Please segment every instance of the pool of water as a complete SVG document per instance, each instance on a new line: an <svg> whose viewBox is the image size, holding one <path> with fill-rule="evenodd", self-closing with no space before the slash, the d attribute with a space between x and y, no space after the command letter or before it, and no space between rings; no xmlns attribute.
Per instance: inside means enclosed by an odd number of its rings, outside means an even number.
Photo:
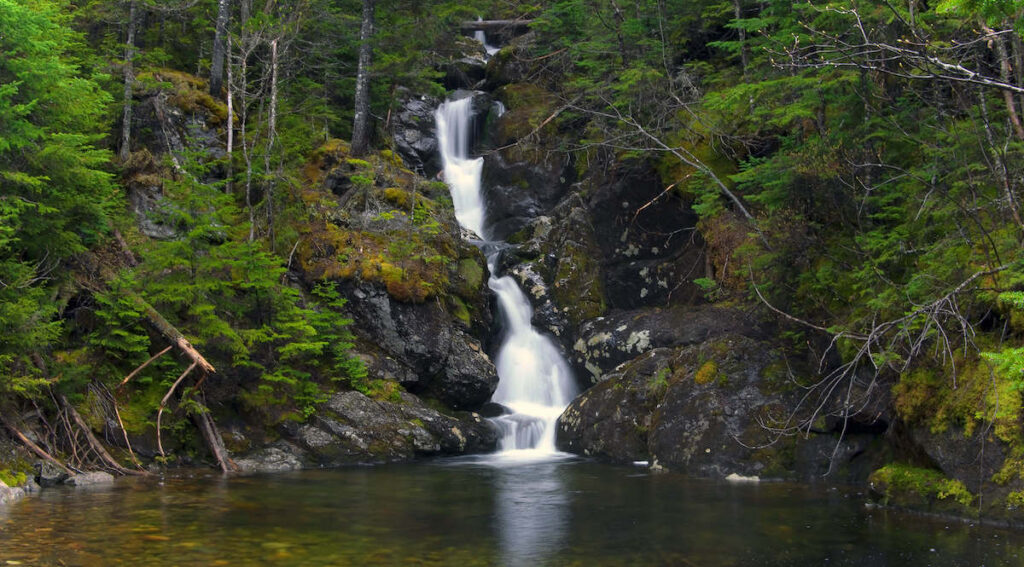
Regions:
<svg viewBox="0 0 1024 567"><path fill-rule="evenodd" d="M111 487L87 490L48 490L0 510L0 565L559 565L678 565L683 567L845 565L867 566L1024 565L1024 533L866 508L857 491L778 483L740 484L689 479L671 474L648 474L646 470L567 459L553 462L494 462L466 460L319 471L225 479L214 475L118 481Z"/></svg>

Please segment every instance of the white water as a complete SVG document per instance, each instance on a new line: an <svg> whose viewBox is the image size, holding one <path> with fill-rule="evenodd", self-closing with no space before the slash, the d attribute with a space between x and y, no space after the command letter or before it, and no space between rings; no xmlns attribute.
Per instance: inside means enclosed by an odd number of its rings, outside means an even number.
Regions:
<svg viewBox="0 0 1024 567"><path fill-rule="evenodd" d="M500 48L495 46L490 45L487 41L486 35L483 30L476 30L474 33L474 38L482 44L488 57L492 56L500 50ZM476 21L482 21L482 18L478 17Z"/></svg>
<svg viewBox="0 0 1024 567"><path fill-rule="evenodd" d="M576 392L570 368L555 345L531 326L532 308L528 298L510 276L494 276L500 246L484 246L488 253L488 266L491 273L488 285L496 294L504 327L504 338L494 361L500 382L491 400L508 408L512 412L493 419L502 432L500 457L517 460L546 458L558 453L555 447L555 423ZM485 210L481 187L482 158L469 158L469 152L472 118L471 96L442 104L435 113L445 179L450 188L458 220L463 227L473 231L486 240Z"/></svg>

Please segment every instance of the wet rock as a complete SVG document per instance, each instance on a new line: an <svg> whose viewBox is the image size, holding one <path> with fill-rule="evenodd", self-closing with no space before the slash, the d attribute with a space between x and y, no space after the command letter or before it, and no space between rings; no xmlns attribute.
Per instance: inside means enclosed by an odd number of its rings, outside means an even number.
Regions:
<svg viewBox="0 0 1024 567"><path fill-rule="evenodd" d="M673 347L697 344L727 333L758 337L765 333L749 314L739 310L708 306L697 307L677 306L668 308L657 308L615 312L587 322L581 327L578 337L572 348L570 362L592 383L602 380L604 375L619 365L647 351L661 347Z"/></svg>
<svg viewBox="0 0 1024 567"><path fill-rule="evenodd" d="M258 473L283 472L302 469L303 465L301 458L303 452L295 446L282 440L272 445L256 451L234 461L240 472L245 473Z"/></svg>
<svg viewBox="0 0 1024 567"><path fill-rule="evenodd" d="M15 502L25 496L25 490L20 487L9 487L0 479L0 505L3 505Z"/></svg>
<svg viewBox="0 0 1024 567"><path fill-rule="evenodd" d="M69 477L63 481L64 485L79 487L86 487L113 484L114 477L109 473L101 471L93 471L77 474Z"/></svg>
<svg viewBox="0 0 1024 567"><path fill-rule="evenodd" d="M392 134L396 150L410 169L420 172L429 179L435 177L442 167L438 150L434 113L441 101L429 95L418 95L403 90L399 95L399 108L393 117Z"/></svg>
<svg viewBox="0 0 1024 567"><path fill-rule="evenodd" d="M483 45L474 39L467 37L459 37L452 47L456 50L456 56L442 65L442 70L445 74L443 81L444 86L448 90L476 88L485 78L487 66L486 53Z"/></svg>
<svg viewBox="0 0 1024 567"><path fill-rule="evenodd" d="M592 219L605 277L604 283L609 307L623 309L674 304L690 304L702 302L701 292L691 281L705 275L702 241L696 229L697 215L673 191L667 192L656 171L646 162L620 163L606 174L592 174L587 184L589 192L588 206Z"/></svg>
<svg viewBox="0 0 1024 567"><path fill-rule="evenodd" d="M36 472L35 480L40 486L45 487L54 486L60 484L69 477L68 473L59 467L47 461L38 461L33 465Z"/></svg>
<svg viewBox="0 0 1024 567"><path fill-rule="evenodd" d="M519 244L501 260L504 269L515 277L534 305L534 325L558 338L567 352L572 348L578 326L585 321L603 315L606 309L602 274L600 266L600 253L588 214L581 199L575 195L566 199L551 211L550 216L539 216L512 238Z"/></svg>
<svg viewBox="0 0 1024 567"><path fill-rule="evenodd" d="M794 411L799 419L812 409L798 405L804 392L789 379L792 372L808 377L813 370L787 360L779 349L768 341L727 333L713 340L680 347L654 349L638 357L608 375L605 380L575 399L559 420L558 445L564 450L601 457L620 462L647 460L669 469L695 475L723 478L731 474L769 478L819 479L827 472L834 480L864 480L882 458L878 434L849 432L841 441L837 430L824 423L811 431L808 437L775 435L770 426L784 424Z"/></svg>
<svg viewBox="0 0 1024 567"><path fill-rule="evenodd" d="M305 460L323 466L336 466L346 464L403 461L422 456L463 454L493 450L497 442L497 433L493 426L477 414L470 413L458 418L442 414L424 405L416 396L404 393L399 401L384 401L374 400L358 392L353 391L335 394L307 425L297 426L291 434L295 442L306 454Z"/></svg>
<svg viewBox="0 0 1024 567"><path fill-rule="evenodd" d="M454 409L476 409L487 401L497 386L497 375L492 362L484 352L479 341L464 330L457 319L448 314L437 302L418 304L403 303L393 300L384 289L369 284L357 284L345 295L354 299L349 306L357 323L353 328L367 342L377 346L387 356L381 364L410 391L435 397Z"/></svg>

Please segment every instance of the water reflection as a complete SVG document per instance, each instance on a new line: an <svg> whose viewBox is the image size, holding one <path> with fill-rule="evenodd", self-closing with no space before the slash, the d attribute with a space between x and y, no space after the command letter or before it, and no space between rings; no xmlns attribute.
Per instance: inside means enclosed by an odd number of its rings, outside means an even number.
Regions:
<svg viewBox="0 0 1024 567"><path fill-rule="evenodd" d="M343 469L223 480L217 477L121 481L111 487L85 492L55 489L16 503L0 515L0 564L101 566L172 565L405 565L466 567L504 565L577 566L690 565L704 567L841 565L853 567L1024 565L1023 533L904 515L883 510L864 510L862 496L850 491L782 484L736 485L688 479L675 475L647 475L641 470L566 459L554 462L526 461L506 455L425 465Z"/></svg>
<svg viewBox="0 0 1024 567"><path fill-rule="evenodd" d="M549 462L538 464L520 464L499 469L495 482L495 529L498 535L500 564L511 566L547 564L565 544L570 522L569 493L560 475L562 464Z"/></svg>

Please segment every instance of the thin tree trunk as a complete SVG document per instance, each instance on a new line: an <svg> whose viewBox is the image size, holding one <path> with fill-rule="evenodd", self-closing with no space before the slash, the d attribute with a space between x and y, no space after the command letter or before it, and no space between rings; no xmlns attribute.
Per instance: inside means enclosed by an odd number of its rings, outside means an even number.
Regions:
<svg viewBox="0 0 1024 567"><path fill-rule="evenodd" d="M1010 59L1003 37L987 26L983 26L983 30L987 33L993 35L992 44L999 60L1000 68L1000 77L1003 83L1012 84L1013 82ZM1013 95L1009 90L1003 90L1004 101L1010 121L1013 127L1014 132L1019 140L1024 140L1024 129L1017 111Z"/></svg>
<svg viewBox="0 0 1024 567"><path fill-rule="evenodd" d="M746 32L744 28L740 27L738 29L740 47L741 63L743 75L746 76L749 63L749 51L746 44ZM740 19L742 19L742 13L741 0L734 0L734 17L738 24Z"/></svg>
<svg viewBox="0 0 1024 567"><path fill-rule="evenodd" d="M135 299L142 308L150 324L192 361L194 366L199 366L202 371L211 374L216 372L215 368L193 347L189 341L154 308L146 302L140 296Z"/></svg>
<svg viewBox="0 0 1024 567"><path fill-rule="evenodd" d="M276 125L278 90L278 39L274 38L271 42L271 74L270 103L268 123L267 146L264 161L264 174L266 178L266 189L264 197L266 205L268 228L268 238L272 248L274 243L274 218L273 209L274 187L274 176L270 174L271 161L276 135Z"/></svg>
<svg viewBox="0 0 1024 567"><path fill-rule="evenodd" d="M218 0L218 11L215 29L215 35L211 59L210 93L214 96L219 96L223 87L223 82L225 59L227 29L230 10L230 0Z"/></svg>
<svg viewBox="0 0 1024 567"><path fill-rule="evenodd" d="M986 91L979 86L978 92L980 107L982 114L983 126L991 155L995 163L997 175L1004 192L1008 206L1015 222L1019 228L1018 239L1024 238L1024 220L1021 216L1011 181L1008 168L1003 155L995 143L995 138L991 127L986 100Z"/></svg>
<svg viewBox="0 0 1024 567"><path fill-rule="evenodd" d="M231 54L231 43L230 38L227 38L226 45L227 71L227 145L226 149L227 157L227 179L225 187L225 192L229 194L233 193L233 164L234 118L233 95L233 77L232 66L230 58Z"/></svg>
<svg viewBox="0 0 1024 567"><path fill-rule="evenodd" d="M134 76L133 60L135 55L136 13L136 0L131 0L129 6L129 14L125 53L124 71L123 108L121 141L119 157L122 162L127 162L131 152L130 146L131 138L132 104Z"/></svg>
<svg viewBox="0 0 1024 567"><path fill-rule="evenodd" d="M370 134L370 111L369 78L373 50L371 40L373 35L374 19L374 0L362 0L362 20L360 32L360 44L355 96L355 112L351 148L351 155L356 157L364 155L369 150Z"/></svg>
<svg viewBox="0 0 1024 567"><path fill-rule="evenodd" d="M8 420L0 412L0 421L14 434L17 439L31 451L41 458L50 462L70 475L76 474L70 468L48 453L32 441L12 423Z"/></svg>

